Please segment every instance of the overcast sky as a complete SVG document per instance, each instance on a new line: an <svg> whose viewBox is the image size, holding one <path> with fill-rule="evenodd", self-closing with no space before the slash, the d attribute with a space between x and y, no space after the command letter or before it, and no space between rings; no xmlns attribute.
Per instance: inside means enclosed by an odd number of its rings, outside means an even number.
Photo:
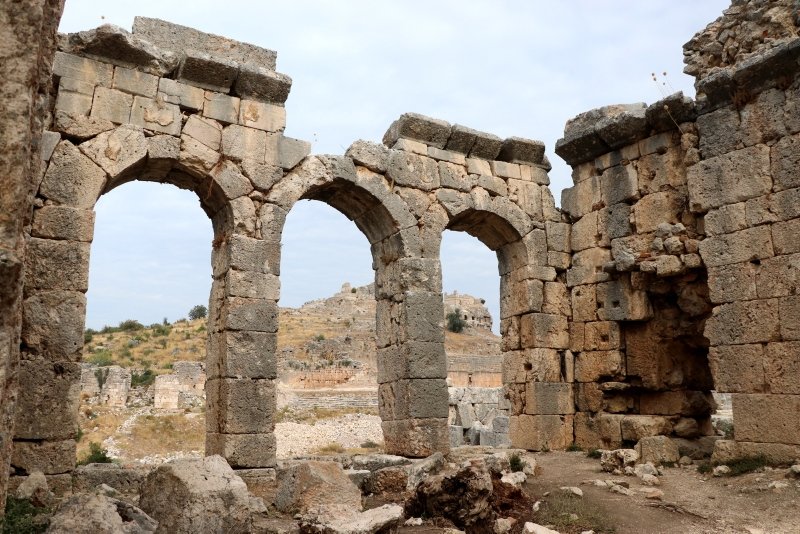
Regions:
<svg viewBox="0 0 800 534"><path fill-rule="evenodd" d="M403 112L414 111L506 137L517 136L543 140L554 168L550 175L557 203L562 189L572 184L568 167L551 151L569 117L596 107L618 103L653 102L675 89L693 96L692 79L682 74L682 44L722 13L728 0L485 1L471 0L361 0L315 1L159 0L115 1L67 0L60 31L73 33L109 22L130 30L135 15L155 17L278 51L278 71L293 77L293 85L287 104L287 135L311 141L313 153L342 154L356 138L379 142L388 125ZM170 186L133 182L116 189L99 200L91 258L87 327L97 328L132 317L147 323L182 318L194 304L207 303L210 286L211 227L193 194ZM289 214L283 241L281 306L293 306L334 293L346 281L358 286L373 281L368 242L345 217L322 203L300 202ZM447 232L441 248L445 291L459 290L484 298L497 318L499 284L496 257L475 239L462 233ZM667 71L668 86L658 86L650 76Z"/></svg>

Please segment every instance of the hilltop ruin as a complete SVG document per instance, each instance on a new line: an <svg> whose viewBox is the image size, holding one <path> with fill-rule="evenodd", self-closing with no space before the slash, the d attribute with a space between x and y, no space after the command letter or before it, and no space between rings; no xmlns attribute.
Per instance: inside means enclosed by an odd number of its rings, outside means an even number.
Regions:
<svg viewBox="0 0 800 534"><path fill-rule="evenodd" d="M761 453L775 460L800 458L800 297L798 293L800 249L793 237L800 227L800 124L798 19L793 1L740 0L684 47L688 71L696 76L697 100L676 94L653 104L614 105L590 111L570 120L554 151L573 167L574 186L564 191L559 210L549 189L549 165L541 142L515 137L506 139L409 112L388 128L382 144L356 140L343 156L309 155L310 143L283 136L291 78L276 71L276 52L154 19L137 18L132 32L110 26L57 38L55 31L61 8L57 1L27 1L32 17L2 29L21 52L4 64L1 165L4 177L0 202L0 457L21 477L35 468L47 474L51 488L68 487L75 464L75 437L89 257L94 221L93 207L102 194L133 179L163 182L194 191L214 228L207 365L207 454L220 454L249 482L274 475L277 305L280 287L280 241L287 213L302 198L322 201L349 217L371 242L375 280L379 406L387 452L416 457L450 450L439 243L444 229L469 232L497 254L501 293L502 375L512 446L532 450L631 445L654 434L692 439L709 433L713 390L732 394L736 439L717 441L717 457Z"/></svg>

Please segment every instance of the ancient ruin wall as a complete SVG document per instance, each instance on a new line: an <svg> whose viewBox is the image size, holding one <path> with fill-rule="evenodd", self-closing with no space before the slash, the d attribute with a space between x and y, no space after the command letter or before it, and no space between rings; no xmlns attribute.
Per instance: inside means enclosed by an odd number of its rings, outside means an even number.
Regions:
<svg viewBox="0 0 800 534"><path fill-rule="evenodd" d="M518 138L506 139L413 114L405 114L390 127L382 145L358 141L342 156L307 156L309 144L282 136L290 79L274 71L276 53L156 20L139 18L132 34L111 25L62 38L54 62L55 96L44 158L49 164L37 192L27 257L20 383L24 386L16 416L14 469L20 474L41 468L54 482L73 470L81 349L94 206L100 194L135 179L168 183L194 191L213 224L212 267L214 279L209 304L207 375L207 453L221 454L247 477L268 476L275 462L276 343L281 233L286 216L298 199L323 200L350 218L370 241L376 273L375 283L379 406L387 451L416 457L449 450L448 409L439 246L444 229L468 231L497 253L501 284L501 325L506 353L519 361L544 351L548 359L546 380L566 388L559 350L566 351L568 303L563 278L568 255L567 230L547 188L548 168L542 143ZM553 448L571 442L571 418L529 407L525 417L540 416L559 429ZM536 429L536 421L519 417L511 422L519 437ZM524 365L514 392L525 394ZM201 52L183 51L188 40Z"/></svg>
<svg viewBox="0 0 800 534"><path fill-rule="evenodd" d="M5 509L5 500L12 446L14 412L16 404L23 275L23 261L25 250L23 227L30 222L30 210L33 185L40 176L41 168L40 148L50 82L51 61L55 45L56 31L63 9L64 0L25 0L16 2L4 2L0 8L0 120L0 234L0 517Z"/></svg>
<svg viewBox="0 0 800 534"><path fill-rule="evenodd" d="M586 113L570 121L555 151L573 166L574 186L563 192L562 205L572 223L572 267L567 278L572 298L571 347L575 354L576 442L585 446L614 446L656 433L690 437L709 433L710 389L732 394L736 442L718 442L718 458L763 453L786 462L799 454L797 377L798 367L796 283L798 264L791 238L798 224L797 141L798 40L794 2L737 1L724 15L686 45L687 71L698 75L696 104L678 94L652 105L611 106Z"/></svg>

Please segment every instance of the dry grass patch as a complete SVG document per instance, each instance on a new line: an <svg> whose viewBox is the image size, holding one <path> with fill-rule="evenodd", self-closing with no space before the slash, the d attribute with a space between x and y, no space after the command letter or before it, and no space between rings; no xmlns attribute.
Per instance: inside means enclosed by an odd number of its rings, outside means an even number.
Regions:
<svg viewBox="0 0 800 534"><path fill-rule="evenodd" d="M615 532L615 528L605 510L587 500L562 491L554 491L543 499L538 513L533 517L538 524L549 526L563 534L572 534L592 530L597 534Z"/></svg>
<svg viewBox="0 0 800 534"><path fill-rule="evenodd" d="M129 459L137 459L149 456L162 456L178 451L188 452L193 451L203 451L205 444L205 413L183 413L179 414L153 415L145 415L138 417L131 430L130 435L117 437L118 444Z"/></svg>
<svg viewBox="0 0 800 534"><path fill-rule="evenodd" d="M118 408L91 406L81 406L79 417L80 433L80 438L77 444L77 457L82 458L90 454L90 443L93 442L102 444L105 439L116 434L118 428L127 417L126 412Z"/></svg>
<svg viewBox="0 0 800 534"><path fill-rule="evenodd" d="M355 414L378 415L378 411L377 407L373 408L367 407L333 408L316 407L308 410L296 410L286 406L279 409L276 413L276 423L289 422L309 424L314 424L316 421L335 418Z"/></svg>

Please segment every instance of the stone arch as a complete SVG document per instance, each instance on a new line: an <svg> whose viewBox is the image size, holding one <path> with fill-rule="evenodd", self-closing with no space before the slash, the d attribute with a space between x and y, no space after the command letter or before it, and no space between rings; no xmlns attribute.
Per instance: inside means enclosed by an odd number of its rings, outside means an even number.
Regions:
<svg viewBox="0 0 800 534"><path fill-rule="evenodd" d="M420 234L416 219L401 197L393 193L389 181L382 175L356 165L349 157L316 156L307 158L269 192L259 218L263 237L278 245L288 212L298 200L311 199L326 203L352 220L371 244L377 301L376 332L380 414L387 452L409 456L426 456L436 451L448 451L446 365L443 347L441 281L437 270L431 271L432 261L421 258Z"/></svg>
<svg viewBox="0 0 800 534"><path fill-rule="evenodd" d="M212 262L213 273L208 330L214 340L229 330L236 330L237 339L260 339L257 313L271 310L269 303L239 298L246 292L239 272L241 244L257 241L254 198L259 199L253 184L231 161L210 149L202 162L173 135L146 135L142 127L124 124L87 139L66 138L56 144L38 188L30 233L24 292L20 374L22 388L17 412L13 467L24 473L37 468L49 475L66 474L74 468L80 374L80 365L88 283L89 256L94 224L94 206L101 195L125 183L136 180L166 183L193 191L213 225ZM222 407L219 383L230 356L220 344L210 343L207 356L208 423L207 450L231 453L235 466L237 449L219 445L231 441L219 436L236 426L232 415ZM245 279L244 283L256 287L268 286L268 280ZM265 409L264 399L257 399L253 411ZM263 263L249 251L252 264Z"/></svg>

